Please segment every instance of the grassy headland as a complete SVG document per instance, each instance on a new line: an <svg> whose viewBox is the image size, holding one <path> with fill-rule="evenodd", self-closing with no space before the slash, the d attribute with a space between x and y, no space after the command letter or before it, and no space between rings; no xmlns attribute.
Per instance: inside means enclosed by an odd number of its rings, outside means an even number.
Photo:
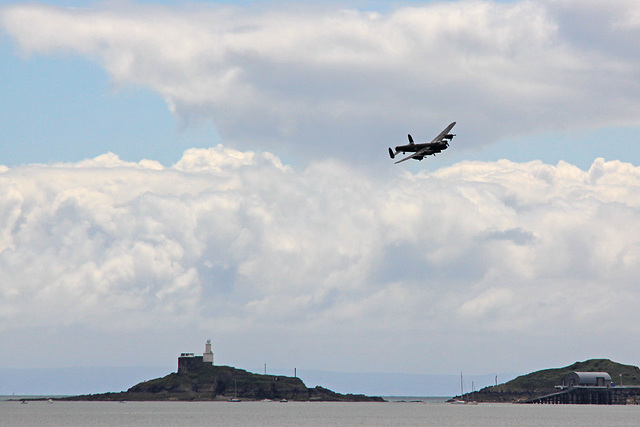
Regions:
<svg viewBox="0 0 640 427"><path fill-rule="evenodd" d="M607 359L592 359L582 362L577 362L566 367L542 370L518 377L506 383L488 387L465 395L465 399L481 402L517 402L552 393L556 391L555 387L561 384L564 376L572 372L608 372L613 381L619 383L622 378L622 384L626 386L636 385L640 387L640 370L637 366L620 364Z"/></svg>

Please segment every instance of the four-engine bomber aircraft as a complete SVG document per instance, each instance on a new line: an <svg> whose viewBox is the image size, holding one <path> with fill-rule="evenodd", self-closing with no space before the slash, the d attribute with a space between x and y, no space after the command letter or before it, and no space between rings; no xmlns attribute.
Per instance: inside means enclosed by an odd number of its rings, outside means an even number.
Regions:
<svg viewBox="0 0 640 427"><path fill-rule="evenodd" d="M395 147L395 152L389 147L389 155L393 160L398 153L414 152L414 154L395 162L396 164L412 158L419 160L422 160L425 156L434 155L448 148L450 142L456 134L449 133L454 126L455 126L456 122L452 122L436 137L429 143L421 143L415 144L411 135L409 133L408 137L410 144L398 146Z"/></svg>

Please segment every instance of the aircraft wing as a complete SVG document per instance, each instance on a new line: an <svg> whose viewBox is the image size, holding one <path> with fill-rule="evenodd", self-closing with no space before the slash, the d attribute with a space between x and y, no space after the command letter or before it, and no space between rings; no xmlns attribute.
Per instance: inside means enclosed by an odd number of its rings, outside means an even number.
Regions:
<svg viewBox="0 0 640 427"><path fill-rule="evenodd" d="M417 157L421 157L432 154L433 152L431 148L430 147L426 147L416 152L411 155L404 158L400 160L395 162L395 164L400 163L413 158Z"/></svg>
<svg viewBox="0 0 640 427"><path fill-rule="evenodd" d="M440 142L444 137L444 136L448 134L454 126L455 126L456 122L453 122L445 128L439 135L434 138L431 142L432 143Z"/></svg>

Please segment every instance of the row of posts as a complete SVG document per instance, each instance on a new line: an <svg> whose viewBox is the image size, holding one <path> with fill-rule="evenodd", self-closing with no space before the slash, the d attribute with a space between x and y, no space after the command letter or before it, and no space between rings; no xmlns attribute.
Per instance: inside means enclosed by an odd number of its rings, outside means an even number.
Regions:
<svg viewBox="0 0 640 427"><path fill-rule="evenodd" d="M603 389L590 389L576 388L537 399L531 403L546 404L594 404L599 405L626 404L628 395L635 392L636 395L640 390L640 388L636 390L632 390L625 388L613 388Z"/></svg>

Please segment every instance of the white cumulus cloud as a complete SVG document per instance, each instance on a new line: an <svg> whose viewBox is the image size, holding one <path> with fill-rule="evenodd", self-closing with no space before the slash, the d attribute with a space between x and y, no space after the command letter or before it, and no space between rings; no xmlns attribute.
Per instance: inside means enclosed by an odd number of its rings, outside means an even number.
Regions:
<svg viewBox="0 0 640 427"><path fill-rule="evenodd" d="M76 53L102 63L116 85L144 86L161 94L172 111L184 121L211 119L225 142L275 150L284 147L303 158L358 155L352 161L371 161L380 157L369 148L399 139L408 129L425 135L454 119L463 124L458 131L470 136L461 146L477 146L518 135L639 124L640 103L638 39L640 13L635 1L523 1L503 3L472 1L432 2L377 12L322 7L249 7L209 4L170 7L131 3L103 3L84 10L23 3L1 9L0 24L26 55Z"/></svg>
<svg viewBox="0 0 640 427"><path fill-rule="evenodd" d="M445 350L454 356L473 346L475 370L498 370L495 348L526 363L531 361L530 346L538 340L571 360L576 350L589 351L595 341L612 344L617 332L640 320L635 302L640 296L640 235L640 168L621 162L596 159L588 172L566 163L463 162L431 173L398 172L390 177L372 176L337 161L319 161L299 170L284 164L274 154L237 151L221 146L209 149L191 149L171 168L149 160L128 164L112 153L77 163L4 167L0 174L0 336L9 349L0 356L6 366L37 360L38 353L14 355L25 341L51 332L60 344L85 358L92 350L76 348L76 334L104 337L122 353L118 362L95 357L95 363L127 363L129 346L159 347L173 357L174 346L156 343L210 337L227 346L216 353L232 364L260 366L266 356L283 364L296 363L319 368L349 370L384 370L391 359L398 369L416 369L415 363L455 372L466 356L439 357ZM569 348L567 335L589 338ZM619 357L627 356L637 349L627 348Z"/></svg>

